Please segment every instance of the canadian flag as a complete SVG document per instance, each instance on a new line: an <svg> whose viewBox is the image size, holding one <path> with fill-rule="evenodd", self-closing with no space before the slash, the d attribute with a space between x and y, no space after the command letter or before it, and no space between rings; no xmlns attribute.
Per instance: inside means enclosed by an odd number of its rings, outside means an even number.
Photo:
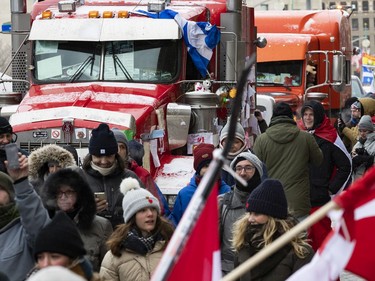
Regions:
<svg viewBox="0 0 375 281"><path fill-rule="evenodd" d="M344 269L353 273L369 281L375 281L375 241L374 237L375 227L375 167L373 167L362 178L358 180L346 191L333 199L342 209L339 221L335 228L327 238L316 254L311 262L302 268L290 277L287 281L295 281L300 280L309 281L317 280L321 281L336 280Z"/></svg>
<svg viewBox="0 0 375 281"><path fill-rule="evenodd" d="M167 280L192 281L213 281L221 279L221 265L219 239L218 213L218 202L217 198L218 194L218 189L216 185L212 191L200 216L189 238L179 259L173 268Z"/></svg>
<svg viewBox="0 0 375 281"><path fill-rule="evenodd" d="M168 280L191 281L213 281L220 280L221 276L221 262L220 253L219 234L218 217L219 213L218 208L218 185L216 181L205 202L201 201L201 185L199 186L183 216L160 262L156 271L152 277L152 281ZM191 213L204 205L200 215L191 230ZM186 236L188 241L180 248L178 242L182 236ZM172 264L171 259L175 259L176 253L181 250L179 256L173 265L170 270L164 271Z"/></svg>

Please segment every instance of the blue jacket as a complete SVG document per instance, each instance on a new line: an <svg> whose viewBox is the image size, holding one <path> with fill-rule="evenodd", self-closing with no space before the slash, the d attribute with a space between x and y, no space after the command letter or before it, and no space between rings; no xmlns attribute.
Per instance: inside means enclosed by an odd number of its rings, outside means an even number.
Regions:
<svg viewBox="0 0 375 281"><path fill-rule="evenodd" d="M0 230L0 270L8 276L11 281L20 281L25 280L27 273L35 266L35 260L33 254L33 246L37 235L40 229L44 227L50 220L47 210L43 206L42 201L33 188L29 184L28 180L24 180L19 183L15 184L16 203L20 214L19 218L15 219L1 229Z"/></svg>
<svg viewBox="0 0 375 281"><path fill-rule="evenodd" d="M191 179L189 184L185 187L180 190L178 194L172 211L169 217L169 219L173 222L176 227L177 225L181 219L183 214L185 211L198 186L196 182L196 173ZM231 190L230 186L226 184L223 180L221 180L220 185L219 194L222 194L231 191Z"/></svg>

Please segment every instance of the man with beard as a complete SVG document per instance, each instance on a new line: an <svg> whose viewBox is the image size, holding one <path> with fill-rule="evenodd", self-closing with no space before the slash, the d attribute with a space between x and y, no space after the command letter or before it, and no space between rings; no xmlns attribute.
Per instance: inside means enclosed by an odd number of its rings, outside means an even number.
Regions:
<svg viewBox="0 0 375 281"><path fill-rule="evenodd" d="M223 276L233 270L234 266L234 253L232 249L232 227L235 221L241 217L246 211L246 203L247 199L251 193L262 181L263 172L262 163L257 156L250 152L242 152L232 161L230 166L236 173L238 175L247 182L247 186L242 185L240 182L236 182L232 191L228 193L219 196L219 208L220 212L219 217L220 223L221 249L221 263Z"/></svg>
<svg viewBox="0 0 375 281"><path fill-rule="evenodd" d="M253 152L247 147L245 137L245 131L241 124L238 121L236 124L235 134L229 151L227 157L228 160L231 161L237 156L241 153L248 151ZM220 139L219 146L222 150L225 147L229 133L229 129L230 119L228 121L221 131L220 134ZM221 171L221 176L222 180L230 186L232 186L236 183L235 180L229 172L224 168ZM262 164L263 175L262 180L267 178L267 170L263 162ZM264 132L266 129L265 125L263 124L260 131ZM265 123L261 116L258 120L263 120L262 124L263 123Z"/></svg>

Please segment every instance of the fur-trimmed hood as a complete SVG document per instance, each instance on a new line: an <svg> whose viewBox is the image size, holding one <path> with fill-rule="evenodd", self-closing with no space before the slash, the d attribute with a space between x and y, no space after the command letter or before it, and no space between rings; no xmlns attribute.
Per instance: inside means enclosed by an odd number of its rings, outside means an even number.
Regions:
<svg viewBox="0 0 375 281"><path fill-rule="evenodd" d="M59 146L54 144L50 144L39 148L35 150L30 154L28 158L29 170L29 181L35 181L39 179L43 179L48 172L48 162L53 161L59 163L61 166L61 168L64 168L72 166L76 166L75 161L73 156L70 152L63 148Z"/></svg>
<svg viewBox="0 0 375 281"><path fill-rule="evenodd" d="M44 185L44 203L52 214L58 210L57 203L57 194L61 186L65 185L71 187L77 194L77 200L75 206L76 211L71 214L68 214L69 216L74 215L74 219L80 230L90 228L96 214L96 206L94 194L86 180L86 179L80 168L76 167L67 167L59 170L48 177Z"/></svg>

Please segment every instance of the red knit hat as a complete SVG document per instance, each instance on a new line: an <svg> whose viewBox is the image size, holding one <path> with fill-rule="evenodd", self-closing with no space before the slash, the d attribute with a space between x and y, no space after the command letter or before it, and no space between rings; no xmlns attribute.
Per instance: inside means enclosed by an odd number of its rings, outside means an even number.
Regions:
<svg viewBox="0 0 375 281"><path fill-rule="evenodd" d="M203 167L203 164L208 164L213 159L213 155L212 154L214 149L214 145L211 144L201 143L193 149L194 163L194 168L197 173L199 173L201 168Z"/></svg>

